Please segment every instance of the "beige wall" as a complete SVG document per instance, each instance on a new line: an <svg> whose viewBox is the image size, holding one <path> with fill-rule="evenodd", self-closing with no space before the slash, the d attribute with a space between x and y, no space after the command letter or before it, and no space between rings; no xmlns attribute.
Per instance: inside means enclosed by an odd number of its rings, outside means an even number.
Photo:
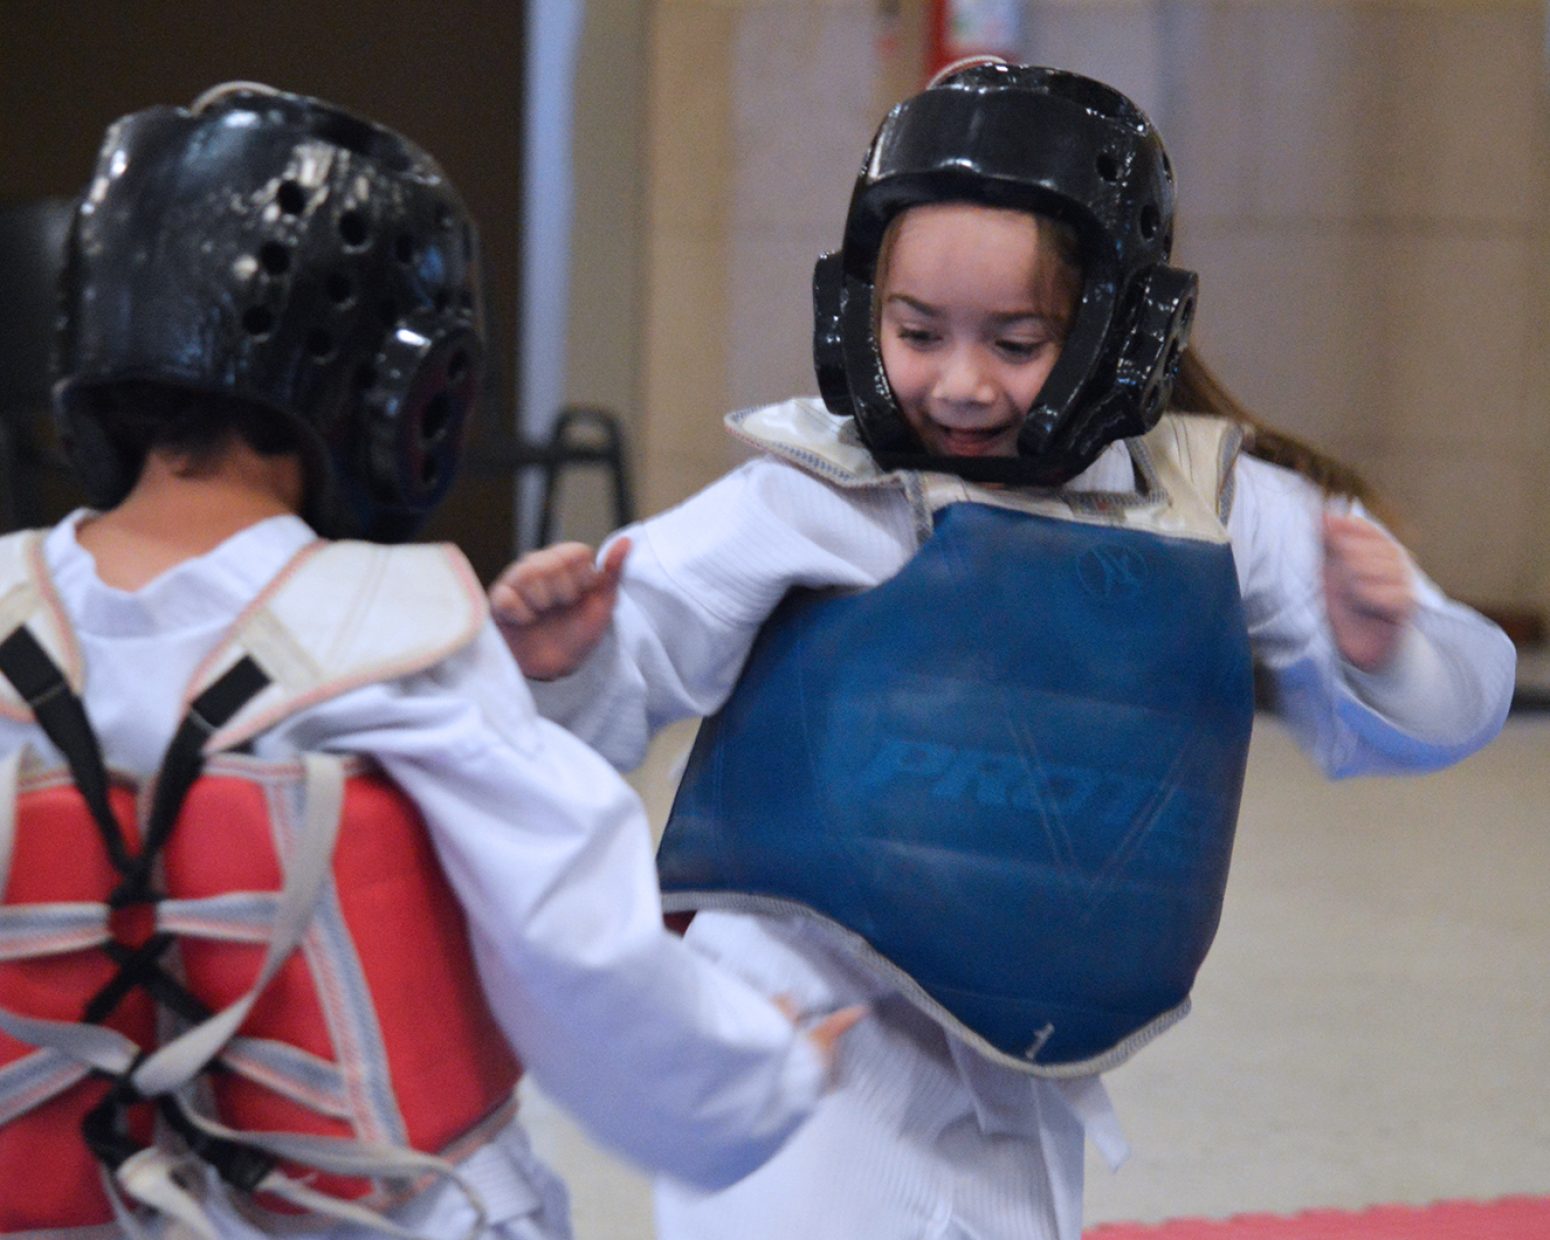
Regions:
<svg viewBox="0 0 1550 1240"><path fill-rule="evenodd" d="M735 164L732 153L730 48L739 13L728 6L663 1L651 5L646 278L646 316L643 323L645 419L640 442L643 505L647 512L667 505L718 473L722 457L714 433L707 433L718 408L725 410L725 237L728 227L728 189Z"/></svg>
<svg viewBox="0 0 1550 1240"><path fill-rule="evenodd" d="M1542 366L1545 122L1542 5L1523 3L1282 3L1243 6L1175 6L1156 30L1168 64L1190 70L1166 75L1160 119L1176 159L1183 198L1180 257L1203 275L1198 343L1250 402L1274 420L1311 436L1358 464L1395 503L1420 560L1450 591L1487 604L1545 605L1547 524L1538 481L1550 463L1545 432L1550 399Z"/></svg>
<svg viewBox="0 0 1550 1240"><path fill-rule="evenodd" d="M1422 564L1450 590L1475 601L1545 610L1550 600L1550 501L1539 481L1550 471L1550 382L1545 365L1546 280L1544 8L1534 0L1263 0L1255 5L1193 0L1033 0L1030 57L1111 79L1151 111L1176 158L1181 184L1180 260L1201 270L1203 293L1197 343L1245 398L1272 420L1317 439L1368 471L1401 511ZM724 470L735 452L716 430L725 410L810 390L808 282L814 256L837 241L851 181L878 116L878 82L898 75L879 59L878 0L658 0L650 5L640 459L645 508L673 502Z"/></svg>
<svg viewBox="0 0 1550 1240"><path fill-rule="evenodd" d="M603 405L632 420L638 418L641 402L641 322L644 309L642 243L645 206L647 57L645 51L649 23L645 7L636 0L587 0L576 91L575 138L575 248L569 316L569 360L566 393L567 402Z"/></svg>
<svg viewBox="0 0 1550 1240"><path fill-rule="evenodd" d="M574 209L564 402L601 407L617 414L624 424L633 464L638 460L643 402L642 326L645 319L646 157L649 19L647 8L636 0L587 0L577 71L574 125ZM563 474L557 506L559 525L554 537L597 542L614 526L610 477L600 468L575 468Z"/></svg>
<svg viewBox="0 0 1550 1240"><path fill-rule="evenodd" d="M656 0L652 13L645 345L645 422L640 445L645 508L674 502L724 472L737 453L720 428L721 416L731 409L814 389L809 352L811 271L815 256L838 241L851 179L878 116L873 91L876 63L872 0L793 3L787 0Z"/></svg>

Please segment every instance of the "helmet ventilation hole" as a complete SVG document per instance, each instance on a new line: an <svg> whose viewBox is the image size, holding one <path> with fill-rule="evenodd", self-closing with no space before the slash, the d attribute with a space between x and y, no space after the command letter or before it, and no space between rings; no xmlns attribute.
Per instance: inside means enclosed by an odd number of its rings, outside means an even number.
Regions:
<svg viewBox="0 0 1550 1240"><path fill-rule="evenodd" d="M414 259L417 247L414 235L407 233L401 233L395 238L394 252L397 259L400 263L407 264L411 263Z"/></svg>
<svg viewBox="0 0 1550 1240"><path fill-rule="evenodd" d="M287 248L278 241L270 241L261 246L259 254L259 261L263 269L271 275L279 276L288 271L291 263L291 257Z"/></svg>
<svg viewBox="0 0 1550 1240"><path fill-rule="evenodd" d="M455 384L460 382L468 374L468 355L461 349L452 354L448 362L447 375L449 382Z"/></svg>
<svg viewBox="0 0 1550 1240"><path fill-rule="evenodd" d="M1120 177L1121 169L1119 161L1113 153L1104 150L1096 157L1096 169L1099 175L1104 181L1112 183L1117 181Z"/></svg>
<svg viewBox="0 0 1550 1240"><path fill-rule="evenodd" d="M296 181L287 179L281 182L276 193L276 202L282 212L287 215L300 215L307 205L307 194Z"/></svg>
<svg viewBox="0 0 1550 1240"><path fill-rule="evenodd" d="M307 351L314 361L321 362L326 361L333 357L337 350L337 342L334 336L325 329L315 328L307 334L305 345Z"/></svg>
<svg viewBox="0 0 1550 1240"><path fill-rule="evenodd" d="M353 303L355 296L355 286L353 280L344 272L333 272L325 279L325 291L331 302L338 307L346 307Z"/></svg>
<svg viewBox="0 0 1550 1240"><path fill-rule="evenodd" d="M339 235L346 246L355 249L363 248L369 240L369 231L365 219L358 211L348 210L341 215L338 222Z"/></svg>
<svg viewBox="0 0 1550 1240"><path fill-rule="evenodd" d="M1160 212L1154 203L1147 203L1141 210L1139 220L1139 229L1143 237L1148 240L1154 239L1157 235L1161 222Z"/></svg>
<svg viewBox="0 0 1550 1240"><path fill-rule="evenodd" d="M420 418L420 438L422 443L427 445L435 442L444 435L451 421L452 405L447 393L444 389L428 402Z"/></svg>
<svg viewBox="0 0 1550 1240"><path fill-rule="evenodd" d="M244 331L254 338L265 338L272 332L275 325L275 314L265 306L253 306L245 311L241 320Z"/></svg>

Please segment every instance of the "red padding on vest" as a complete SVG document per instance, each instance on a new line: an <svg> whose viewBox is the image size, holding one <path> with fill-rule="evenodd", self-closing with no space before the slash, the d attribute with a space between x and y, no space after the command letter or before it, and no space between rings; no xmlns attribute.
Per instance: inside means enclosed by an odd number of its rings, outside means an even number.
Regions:
<svg viewBox="0 0 1550 1240"><path fill-rule="evenodd" d="M168 890L183 898L198 899L236 891L278 892L283 881L271 825L268 789L256 780L205 775L193 784L163 855ZM327 1020L303 949L292 954L256 1001L238 1035L283 1041L330 1063L336 1058ZM283 1095L229 1071L216 1071L209 1077L218 1118L227 1126L243 1131L285 1132L353 1139L359 1136L350 1122L309 1109ZM247 992L263 963L265 947L187 937L178 944L188 988L212 1011L223 1009ZM352 1199L364 1195L372 1187L365 1180L317 1179L310 1168L290 1166L287 1170L321 1191ZM295 1213L294 1208L274 1203L282 1212Z"/></svg>
<svg viewBox="0 0 1550 1240"><path fill-rule="evenodd" d="M112 1209L102 1192L97 1166L80 1134L81 1117L106 1093L106 1082L89 1077L0 1127L0 1233L111 1223ZM71 784L26 792L19 796L15 849L3 903L10 905L105 901L118 881L84 801ZM0 963L0 1005L19 1014L61 1020L77 1020L91 997L114 976L117 967L95 948L63 955ZM129 993L105 1022L144 1047L154 1041L155 1019L152 1003L142 990ZM132 793L118 787L109 796L131 849L137 846ZM34 1049L0 1032L0 1068L25 1056ZM143 1105L131 1110L131 1131L141 1142L151 1139L150 1107Z"/></svg>
<svg viewBox="0 0 1550 1240"><path fill-rule="evenodd" d="M414 806L388 780L374 776L349 779L332 877L349 944L367 984L372 1021L411 1146L431 1153L445 1150L509 1100L521 1070L487 1007L472 961L465 921ZM110 1223L112 1210L100 1191L98 1170L80 1135L80 1119L103 1094L106 1083L88 1078L0 1128L0 1233ZM283 798L286 787L256 778L205 775L194 785L162 857L166 890L175 898L194 899L231 892L279 891L282 880L271 824L271 797ZM118 881L82 799L72 785L25 792L18 800L17 841L5 903L104 902ZM239 1034L285 1042L330 1062L339 1057L320 991L331 975L315 968L305 947L288 959L256 1004ZM23 1014L73 1021L117 968L96 948L53 957L0 964L0 1004ZM319 1112L254 1081L217 1069L210 1077L219 1117L232 1128L361 1138L370 1136L349 1119ZM211 1011L223 1008L247 990L261 964L263 948L187 937L177 947L188 987ZM134 989L107 1022L144 1047L154 1044L156 1018L149 995ZM294 1167L317 1190L352 1199L371 1190L369 1182L324 1176ZM109 926L121 941L140 942L148 931L146 909L116 913ZM120 787L111 796L131 851L138 847L132 793ZM151 1140L150 1107L133 1109L131 1130L140 1141ZM32 1049L0 1034L0 1068ZM360 1082L361 1064L346 1063L347 1075Z"/></svg>
<svg viewBox="0 0 1550 1240"><path fill-rule="evenodd" d="M370 984L411 1145L420 1150L439 1151L509 1098L521 1069L490 1011L474 966L464 914L445 877L417 810L387 779L351 780L346 803L346 823L372 823L372 831L346 831L340 839L335 869L346 920L353 927L373 927L372 933L355 932L356 947Z"/></svg>
<svg viewBox="0 0 1550 1240"><path fill-rule="evenodd" d="M336 894L354 954L364 976L390 1078L386 1084L397 1103L411 1147L439 1153L509 1099L521 1070L490 1013L475 973L463 914L441 871L418 812L396 786L380 776L360 776L347 781L342 825L333 865ZM281 884L264 786L247 779L206 775L194 786L165 855L169 887L182 896L202 896L230 890L277 891ZM321 961L308 961L305 949L292 956L254 1007L240 1034L285 1042L343 1066L363 1107L365 1066L336 1044L318 991L330 983ZM212 1077L219 1116L238 1130L291 1132L369 1139L374 1135L231 1072ZM262 948L188 939L182 946L189 987L211 1008L224 1007L247 989L262 961ZM292 1168L319 1191L352 1199L370 1191L370 1184Z"/></svg>
<svg viewBox="0 0 1550 1240"><path fill-rule="evenodd" d="M672 912L664 913L663 918L664 924L668 930L679 937L683 937L687 932L695 916L695 911Z"/></svg>

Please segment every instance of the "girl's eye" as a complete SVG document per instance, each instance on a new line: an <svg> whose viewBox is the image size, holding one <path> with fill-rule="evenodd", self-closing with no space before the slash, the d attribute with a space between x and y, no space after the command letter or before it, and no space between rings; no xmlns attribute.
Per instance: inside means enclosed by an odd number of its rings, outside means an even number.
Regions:
<svg viewBox="0 0 1550 1240"><path fill-rule="evenodd" d="M896 330L897 337L904 342L919 347L927 346L935 342L938 334L928 329L900 326Z"/></svg>
<svg viewBox="0 0 1550 1240"><path fill-rule="evenodd" d="M1019 361L1031 361L1041 353L1047 346L1048 342L1043 340L1002 340L997 342L998 349L1009 358Z"/></svg>

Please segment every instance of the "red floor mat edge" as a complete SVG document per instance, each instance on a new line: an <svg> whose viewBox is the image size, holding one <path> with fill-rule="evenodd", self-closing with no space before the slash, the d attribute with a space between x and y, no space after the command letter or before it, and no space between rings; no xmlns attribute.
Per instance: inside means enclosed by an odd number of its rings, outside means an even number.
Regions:
<svg viewBox="0 0 1550 1240"><path fill-rule="evenodd" d="M1156 1224L1110 1223L1096 1225L1084 1231L1084 1240L1550 1240L1550 1197L1511 1196L1488 1202L1444 1201L1423 1206L1389 1205L1353 1210L1312 1209L1292 1215L1246 1214L1223 1219L1178 1219Z"/></svg>

